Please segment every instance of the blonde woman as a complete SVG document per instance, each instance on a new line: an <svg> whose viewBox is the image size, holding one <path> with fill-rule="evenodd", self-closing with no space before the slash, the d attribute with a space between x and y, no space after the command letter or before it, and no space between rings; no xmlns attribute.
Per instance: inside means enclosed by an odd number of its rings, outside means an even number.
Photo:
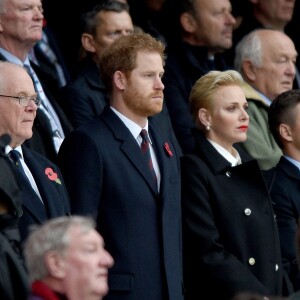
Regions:
<svg viewBox="0 0 300 300"><path fill-rule="evenodd" d="M248 105L241 87L244 81L238 72L231 70L223 72L213 71L200 78L195 84L190 94L190 107L197 128L194 133L196 144L196 153L184 155L181 161L182 169L183 223L184 245L183 243L186 299L231 299L237 292L246 291L258 293L264 296L273 295L280 295L282 291L282 271L278 235L271 202L257 162L240 150L234 144L246 141L249 122L247 111Z"/></svg>

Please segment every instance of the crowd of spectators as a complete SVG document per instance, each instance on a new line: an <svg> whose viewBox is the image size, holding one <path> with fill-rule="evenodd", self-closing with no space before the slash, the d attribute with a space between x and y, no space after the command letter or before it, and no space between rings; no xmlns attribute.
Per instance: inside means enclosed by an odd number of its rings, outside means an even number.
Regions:
<svg viewBox="0 0 300 300"><path fill-rule="evenodd" d="M300 117L299 28L300 2L295 0L85 0L63 5L54 0L0 0L0 298L4 300L127 300L148 300L241 299L297 298L300 290L299 249L296 242L300 212L300 143L299 139Z"/></svg>

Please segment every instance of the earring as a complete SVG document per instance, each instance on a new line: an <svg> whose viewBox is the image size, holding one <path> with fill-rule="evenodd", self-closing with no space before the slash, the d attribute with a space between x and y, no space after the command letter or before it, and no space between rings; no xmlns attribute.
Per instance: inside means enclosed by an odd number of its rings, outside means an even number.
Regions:
<svg viewBox="0 0 300 300"><path fill-rule="evenodd" d="M208 132L210 129L210 124L208 122L207 125L205 127Z"/></svg>

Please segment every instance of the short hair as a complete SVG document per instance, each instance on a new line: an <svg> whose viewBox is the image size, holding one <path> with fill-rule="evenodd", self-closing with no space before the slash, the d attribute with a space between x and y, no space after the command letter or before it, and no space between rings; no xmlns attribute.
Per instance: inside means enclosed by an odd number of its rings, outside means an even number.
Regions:
<svg viewBox="0 0 300 300"><path fill-rule="evenodd" d="M210 71L205 75L198 79L192 88L189 99L190 111L195 122L198 127L202 127L198 120L198 115L199 109L204 108L208 109L212 107L212 96L216 90L217 90L221 87L235 85L242 87L243 83L243 79L241 75L237 71L233 70L228 70L226 71Z"/></svg>
<svg viewBox="0 0 300 300"><path fill-rule="evenodd" d="M296 114L294 109L297 104L300 103L300 89L293 89L295 90L290 90L282 93L275 98L272 102L269 108L268 113L268 120L269 128L275 140L282 150L284 146L282 142L281 137L279 130L280 124L286 124L292 126L295 124L296 118Z"/></svg>
<svg viewBox="0 0 300 300"><path fill-rule="evenodd" d="M149 34L145 33L140 33L138 34L132 34L127 36L123 36L116 40L109 48L105 50L100 59L99 63L100 73L102 77L104 83L109 93L112 91L112 84L113 76L116 71L122 71L127 77L136 66L136 60L138 52L158 53L161 57L164 63L165 59L165 55L164 53L165 47L163 43L153 37Z"/></svg>
<svg viewBox="0 0 300 300"><path fill-rule="evenodd" d="M245 60L249 60L255 67L260 67L262 64L262 43L261 38L258 33L260 32L260 29L251 32L243 37L237 45L235 49L234 67L239 73L243 74L243 70L242 67L243 63Z"/></svg>
<svg viewBox="0 0 300 300"><path fill-rule="evenodd" d="M76 227L80 228L83 234L95 229L95 224L94 220L88 217L78 216L64 216L49 220L40 227L33 228L33 230L30 234L25 243L24 251L25 259L30 281L40 280L49 275L45 260L45 254L50 251L54 251L63 256L64 256L70 242L70 229Z"/></svg>
<svg viewBox="0 0 300 300"><path fill-rule="evenodd" d="M170 45L174 47L178 47L178 43L182 41L182 38L186 33L181 23L180 18L183 13L188 13L193 16L197 16L197 12L195 8L195 2L198 0L165 0L164 5L164 16L166 16L168 20L165 25L164 34L168 42L168 46Z"/></svg>
<svg viewBox="0 0 300 300"><path fill-rule="evenodd" d="M101 20L99 16L99 12L113 12L118 13L127 12L130 17L129 9L129 5L126 3L120 2L117 0L102 0L90 10L85 12L81 16L81 23L80 28L81 34L86 33L96 37L97 33L97 29L100 24ZM79 62L83 60L88 56L92 55L92 53L88 51L81 45L79 52L78 58Z"/></svg>
<svg viewBox="0 0 300 300"><path fill-rule="evenodd" d="M198 0L179 0L180 12L182 13L187 12L193 14L195 13L195 2Z"/></svg>
<svg viewBox="0 0 300 300"><path fill-rule="evenodd" d="M99 12L103 11L107 12L111 12L122 13L120 12L126 11L129 15L129 5L126 3L120 2L116 0L102 0L99 4L95 5L90 11L84 13L81 18L81 32L90 34L94 36L96 35L96 31L97 27L99 24L99 20L98 16Z"/></svg>

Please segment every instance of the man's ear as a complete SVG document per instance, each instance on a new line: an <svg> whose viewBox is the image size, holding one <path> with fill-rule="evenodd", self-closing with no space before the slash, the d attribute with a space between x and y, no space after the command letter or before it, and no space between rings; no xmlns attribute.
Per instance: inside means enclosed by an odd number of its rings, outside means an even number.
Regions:
<svg viewBox="0 0 300 300"><path fill-rule="evenodd" d="M64 278L66 273L65 270L65 265L64 261L60 255L56 252L55 251L51 251L45 254L45 262L47 269L49 273L52 277L60 279Z"/></svg>
<svg viewBox="0 0 300 300"><path fill-rule="evenodd" d="M256 69L253 65L249 60L245 60L242 65L242 68L244 75L250 82L254 82L256 78Z"/></svg>
<svg viewBox="0 0 300 300"><path fill-rule="evenodd" d="M94 53L96 52L96 50L94 46L94 41L93 36L87 33L83 33L81 36L81 42L84 49L89 52Z"/></svg>
<svg viewBox="0 0 300 300"><path fill-rule="evenodd" d="M195 30L196 25L197 27L196 21L194 17L194 16L187 12L183 12L180 17L180 21L181 25L185 31L189 33L193 33Z"/></svg>
<svg viewBox="0 0 300 300"><path fill-rule="evenodd" d="M126 77L124 73L120 71L116 71L114 74L113 79L115 84L119 90L124 90L126 86L127 81Z"/></svg>
<svg viewBox="0 0 300 300"><path fill-rule="evenodd" d="M292 131L289 125L285 124L280 124L279 127L279 133L282 139L284 139L286 141L291 142L293 141L292 132Z"/></svg>

